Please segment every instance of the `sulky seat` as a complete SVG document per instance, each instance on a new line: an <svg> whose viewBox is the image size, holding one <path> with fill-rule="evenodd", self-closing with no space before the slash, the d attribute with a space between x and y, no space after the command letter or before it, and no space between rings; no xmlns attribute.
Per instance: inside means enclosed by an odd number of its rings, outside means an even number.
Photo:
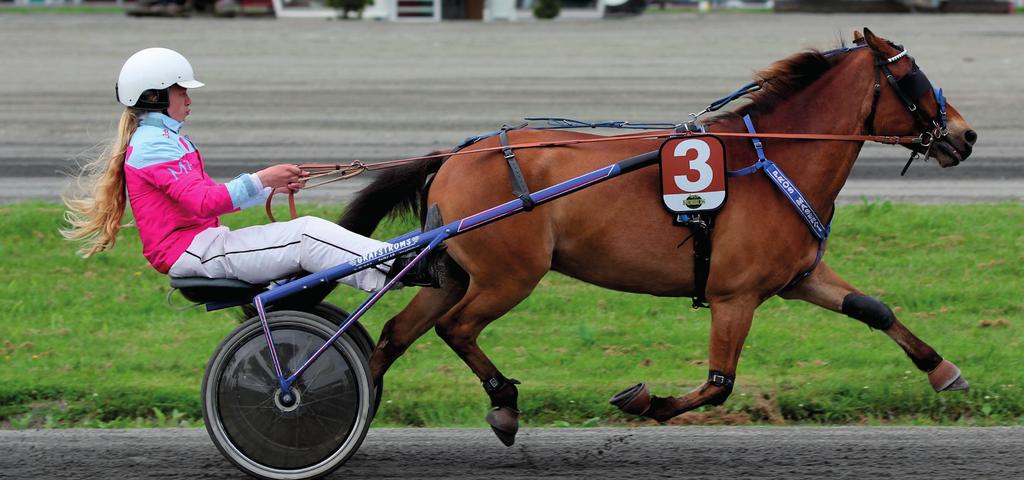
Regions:
<svg viewBox="0 0 1024 480"><path fill-rule="evenodd" d="M270 289L270 284L254 284L235 279L221 278L191 277L172 278L170 280L170 287L179 290L183 297L198 304L205 304L207 311L251 304L254 297ZM300 310L306 310L320 303L337 286L337 282L330 282L309 288L283 299L265 305L265 308L279 310L283 309Z"/></svg>
<svg viewBox="0 0 1024 480"><path fill-rule="evenodd" d="M253 284L236 279L195 277L187 277L175 278L171 277L169 286L179 290L185 298L196 303L209 304L249 304L255 296L267 289L267 284Z"/></svg>

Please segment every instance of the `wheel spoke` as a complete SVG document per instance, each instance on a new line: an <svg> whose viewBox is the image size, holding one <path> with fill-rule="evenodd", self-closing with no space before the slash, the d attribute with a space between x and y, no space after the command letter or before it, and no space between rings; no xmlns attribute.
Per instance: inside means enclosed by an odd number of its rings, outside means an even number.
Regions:
<svg viewBox="0 0 1024 480"><path fill-rule="evenodd" d="M338 394L320 398L310 401L304 401L302 406L308 406L320 403L329 400L337 398L343 398L347 396L347 395L343 393Z"/></svg>

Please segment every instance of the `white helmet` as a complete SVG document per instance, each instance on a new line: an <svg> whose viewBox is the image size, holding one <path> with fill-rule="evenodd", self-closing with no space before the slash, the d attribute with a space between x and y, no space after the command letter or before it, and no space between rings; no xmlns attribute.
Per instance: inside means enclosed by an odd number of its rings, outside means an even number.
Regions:
<svg viewBox="0 0 1024 480"><path fill-rule="evenodd" d="M115 86L115 93L119 102L126 106L149 110L164 110L170 105L167 90L170 86L176 84L186 88L197 88L205 85L195 79L192 67L186 58L176 51L164 48L146 48L134 54L124 63ZM140 100L141 95L148 90L156 90L160 97L155 101Z"/></svg>

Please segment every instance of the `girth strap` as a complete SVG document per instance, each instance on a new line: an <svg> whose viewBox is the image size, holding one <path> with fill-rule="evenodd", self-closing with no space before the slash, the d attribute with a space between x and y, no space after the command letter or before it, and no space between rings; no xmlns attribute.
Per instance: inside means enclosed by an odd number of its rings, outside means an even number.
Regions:
<svg viewBox="0 0 1024 480"><path fill-rule="evenodd" d="M502 148L502 153L508 164L512 178L513 188L513 194L522 201L524 211L531 211L535 205L534 201L530 197L530 192L518 163L514 152L510 146L508 135L508 131L513 129L522 128L524 124L516 127L503 126L499 134L499 138Z"/></svg>
<svg viewBox="0 0 1024 480"><path fill-rule="evenodd" d="M681 214L676 218L680 223L690 228L692 233L694 253L694 293L692 297L692 308L697 309L710 307L706 295L707 284L709 280L712 249L712 242L711 235L715 217L714 213L704 214L694 213L696 214Z"/></svg>

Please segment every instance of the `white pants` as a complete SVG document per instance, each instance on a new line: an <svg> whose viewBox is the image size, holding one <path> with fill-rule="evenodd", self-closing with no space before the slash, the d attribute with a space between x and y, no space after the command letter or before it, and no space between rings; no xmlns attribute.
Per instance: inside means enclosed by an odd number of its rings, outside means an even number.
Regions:
<svg viewBox="0 0 1024 480"><path fill-rule="evenodd" d="M167 275L173 277L233 278L256 284L260 284L287 277L299 271L316 272L345 263L355 258L384 247L387 243L362 236L324 219L306 216L287 222L280 222L232 230L223 226L205 230L196 236L184 254L171 267ZM338 281L371 293L383 287L390 262L360 271Z"/></svg>

